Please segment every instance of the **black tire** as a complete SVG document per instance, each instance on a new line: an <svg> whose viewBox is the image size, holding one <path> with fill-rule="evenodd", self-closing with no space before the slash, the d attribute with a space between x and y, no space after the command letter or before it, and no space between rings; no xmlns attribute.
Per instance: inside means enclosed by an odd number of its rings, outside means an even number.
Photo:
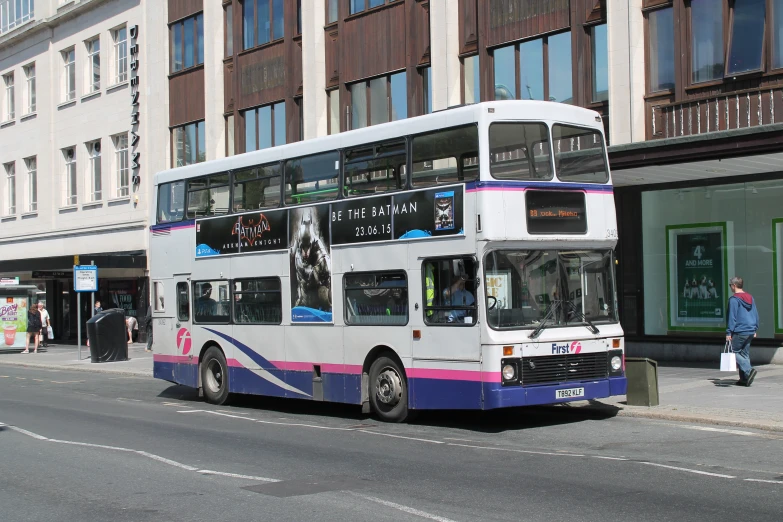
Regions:
<svg viewBox="0 0 783 522"><path fill-rule="evenodd" d="M372 409L382 421L399 423L405 421L408 416L408 393L406 376L400 364L386 356L381 356L373 362L369 374L369 396Z"/></svg>
<svg viewBox="0 0 783 522"><path fill-rule="evenodd" d="M214 346L208 348L202 360L200 368L202 388L204 396L206 401L212 404L221 405L226 403L229 397L228 366L224 355L221 350Z"/></svg>

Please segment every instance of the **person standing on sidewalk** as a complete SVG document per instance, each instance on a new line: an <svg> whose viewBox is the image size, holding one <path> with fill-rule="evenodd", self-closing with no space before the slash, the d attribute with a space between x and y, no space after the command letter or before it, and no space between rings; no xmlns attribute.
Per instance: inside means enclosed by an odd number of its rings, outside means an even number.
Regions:
<svg viewBox="0 0 783 522"><path fill-rule="evenodd" d="M737 384L750 387L757 373L750 363L749 351L752 339L756 336L759 323L758 312L753 297L743 290L743 278L735 276L730 279L730 287L733 294L729 299L727 317L727 331L726 340L731 343L732 350L736 356L740 379Z"/></svg>
<svg viewBox="0 0 783 522"><path fill-rule="evenodd" d="M48 312L45 308L43 302L39 301L37 305L39 313L41 317L42 326L40 338L40 346L44 347L48 347L48 329L50 326L50 317Z"/></svg>
<svg viewBox="0 0 783 522"><path fill-rule="evenodd" d="M25 350L21 352L22 354L30 353L29 349L29 345L31 341L34 343L34 349L35 353L38 353L38 349L39 343L38 339L42 328L41 316L36 305L32 305L28 311L28 325L27 329Z"/></svg>

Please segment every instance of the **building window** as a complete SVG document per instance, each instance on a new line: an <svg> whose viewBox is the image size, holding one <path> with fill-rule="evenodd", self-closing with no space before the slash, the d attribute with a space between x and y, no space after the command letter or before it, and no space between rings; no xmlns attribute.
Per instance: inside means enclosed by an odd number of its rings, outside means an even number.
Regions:
<svg viewBox="0 0 783 522"><path fill-rule="evenodd" d="M15 28L23 23L33 19L34 15L34 0L0 0L0 35Z"/></svg>
<svg viewBox="0 0 783 522"><path fill-rule="evenodd" d="M69 49L61 52L63 61L64 73L64 101L70 101L75 99L75 48Z"/></svg>
<svg viewBox="0 0 783 522"><path fill-rule="evenodd" d="M95 38L86 42L86 49L88 57L87 62L87 84L90 93L95 92L100 90L100 41L99 37L95 37Z"/></svg>
<svg viewBox="0 0 783 522"><path fill-rule="evenodd" d="M63 202L64 206L76 205L78 200L77 197L78 192L77 187L76 158L75 147L70 147L62 150L64 161L63 192Z"/></svg>
<svg viewBox="0 0 783 522"><path fill-rule="evenodd" d="M670 90L674 89L675 83L674 69L675 69L673 8L667 8L650 12L647 17L649 40L649 88L651 93Z"/></svg>
<svg viewBox="0 0 783 522"><path fill-rule="evenodd" d="M430 66L421 69L421 73L423 85L423 89L424 101L423 105L424 113L428 114L432 113L432 87L431 68Z"/></svg>
<svg viewBox="0 0 783 522"><path fill-rule="evenodd" d="M424 276L424 295L425 301L423 309L426 324L445 325L472 325L476 323L477 315L476 298L475 300L477 286L475 260L469 257L464 258L429 260L425 261L422 268Z"/></svg>
<svg viewBox="0 0 783 522"><path fill-rule="evenodd" d="M94 202L102 200L102 189L101 150L101 146L100 139L86 144L87 151L89 160L87 178L89 189L88 202Z"/></svg>
<svg viewBox="0 0 783 522"><path fill-rule="evenodd" d="M234 126L235 124L234 115L229 115L225 117L226 125L226 156L232 156L236 153L235 146L235 130Z"/></svg>
<svg viewBox="0 0 783 522"><path fill-rule="evenodd" d="M128 77L128 60L127 37L127 30L126 26L122 26L122 27L112 30L112 37L114 45L114 83L117 84L127 81Z"/></svg>
<svg viewBox="0 0 783 522"><path fill-rule="evenodd" d="M297 141L301 141L304 140L304 112L303 97L298 97L293 99L298 113ZM282 128L283 132L285 132L285 128Z"/></svg>
<svg viewBox="0 0 783 522"><path fill-rule="evenodd" d="M32 64L24 67L24 71L27 84L26 99L27 115L36 112L36 85L35 64Z"/></svg>
<svg viewBox="0 0 783 522"><path fill-rule="evenodd" d="M27 172L27 212L37 212L37 161L36 156L24 159Z"/></svg>
<svg viewBox="0 0 783 522"><path fill-rule="evenodd" d="M340 116L339 89L327 91L328 103L328 110L329 114L328 121L328 134L336 134L340 132L340 123L341 119Z"/></svg>
<svg viewBox="0 0 783 522"><path fill-rule="evenodd" d="M243 14L243 49L247 49L279 39L284 37L284 0L244 0L242 4Z"/></svg>
<svg viewBox="0 0 783 522"><path fill-rule="evenodd" d="M565 32L496 49L494 53L494 66L495 100L515 99L546 100L572 104L573 95L571 44L571 32ZM517 92L517 83L515 58L518 50L519 58L519 88L521 92Z"/></svg>
<svg viewBox="0 0 783 522"><path fill-rule="evenodd" d="M406 325L408 321L408 285L405 272L386 272L347 274L344 277L345 322L348 325Z"/></svg>
<svg viewBox="0 0 783 522"><path fill-rule="evenodd" d="M14 73L10 73L3 76L3 80L5 88L5 116L4 120L7 121L15 119L15 107L14 84Z"/></svg>
<svg viewBox="0 0 783 522"><path fill-rule="evenodd" d="M114 149L114 166L116 193L117 198L129 196L129 187L130 183L129 168L128 143L128 136L126 132L112 137Z"/></svg>
<svg viewBox="0 0 783 522"><path fill-rule="evenodd" d="M772 68L783 68L783 0L772 0L772 36L773 40L772 45Z"/></svg>
<svg viewBox="0 0 783 522"><path fill-rule="evenodd" d="M731 75L760 70L762 66L766 8L766 0L746 0L734 2L731 15L731 26L729 34L729 43L728 60L726 74Z"/></svg>
<svg viewBox="0 0 783 522"><path fill-rule="evenodd" d="M407 118L407 96L406 73L401 72L352 84L348 87L351 95L351 128L355 129L396 120Z"/></svg>
<svg viewBox="0 0 783 522"><path fill-rule="evenodd" d="M338 7L338 0L327 0L327 9L326 18L327 24L334 23L338 21L339 12Z"/></svg>
<svg viewBox="0 0 783 522"><path fill-rule="evenodd" d="M296 34L301 36L302 32L302 11L301 0L297 0L296 8L297 18Z"/></svg>
<svg viewBox="0 0 783 522"><path fill-rule="evenodd" d="M228 4L224 7L225 33L225 56L229 57L233 56L233 8L232 4Z"/></svg>
<svg viewBox="0 0 783 522"><path fill-rule="evenodd" d="M205 145L205 125L204 121L200 121L178 127L172 128L172 137L174 145L174 165L178 167L202 162L206 160Z"/></svg>
<svg viewBox="0 0 783 522"><path fill-rule="evenodd" d="M5 215L12 215L16 213L16 189L15 166L15 162L11 162L4 165L6 181L5 186L6 191L5 210Z"/></svg>
<svg viewBox="0 0 783 522"><path fill-rule="evenodd" d="M609 89L608 62L607 24L602 24L591 27L592 89L592 102L601 102L608 101Z"/></svg>
<svg viewBox="0 0 783 522"><path fill-rule="evenodd" d="M281 284L279 278L244 279L233 281L233 315L235 324L280 324L282 320L282 307Z"/></svg>
<svg viewBox="0 0 783 522"><path fill-rule="evenodd" d="M245 125L245 152L264 149L286 143L286 128L285 101L274 104L250 109L242 112Z"/></svg>
<svg viewBox="0 0 783 522"><path fill-rule="evenodd" d="M350 0L350 15L354 14L370 9L384 5L386 3L392 3L397 0Z"/></svg>
<svg viewBox="0 0 783 522"><path fill-rule="evenodd" d="M204 60L203 13L198 14L175 23L170 26L171 48L171 72L175 72L202 64Z"/></svg>
<svg viewBox="0 0 783 522"><path fill-rule="evenodd" d="M692 83L698 83L722 78L724 71L723 20L723 3L712 0L692 0L690 9L691 13L692 51L691 59Z"/></svg>
<svg viewBox="0 0 783 522"><path fill-rule="evenodd" d="M479 55L462 58L463 72L463 96L465 104L476 103L480 103L480 70Z"/></svg>

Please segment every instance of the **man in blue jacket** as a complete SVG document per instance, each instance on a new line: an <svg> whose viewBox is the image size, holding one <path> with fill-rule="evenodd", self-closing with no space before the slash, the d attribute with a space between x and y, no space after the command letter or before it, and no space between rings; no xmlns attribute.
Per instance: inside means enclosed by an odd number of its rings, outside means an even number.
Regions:
<svg viewBox="0 0 783 522"><path fill-rule="evenodd" d="M737 364L739 368L740 378L737 384L750 387L757 373L750 364L749 351L751 341L756 335L759 323L759 319L755 302L751 295L743 290L743 278L734 276L730 281L730 287L733 293L729 299L728 308L726 341L731 342L732 351L736 354Z"/></svg>

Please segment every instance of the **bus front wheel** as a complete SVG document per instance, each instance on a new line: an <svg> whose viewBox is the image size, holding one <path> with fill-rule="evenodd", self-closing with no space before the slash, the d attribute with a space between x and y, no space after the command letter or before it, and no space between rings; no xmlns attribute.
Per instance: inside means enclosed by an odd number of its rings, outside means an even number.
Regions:
<svg viewBox="0 0 783 522"><path fill-rule="evenodd" d="M224 355L217 347L213 346L208 348L202 360L201 367L201 378L203 391L206 401L212 404L220 405L225 403L229 396L227 363Z"/></svg>
<svg viewBox="0 0 783 522"><path fill-rule="evenodd" d="M387 422L402 422L408 417L408 397L407 382L399 364L392 359L384 356L377 359L370 368L370 401L373 409L380 419Z"/></svg>

